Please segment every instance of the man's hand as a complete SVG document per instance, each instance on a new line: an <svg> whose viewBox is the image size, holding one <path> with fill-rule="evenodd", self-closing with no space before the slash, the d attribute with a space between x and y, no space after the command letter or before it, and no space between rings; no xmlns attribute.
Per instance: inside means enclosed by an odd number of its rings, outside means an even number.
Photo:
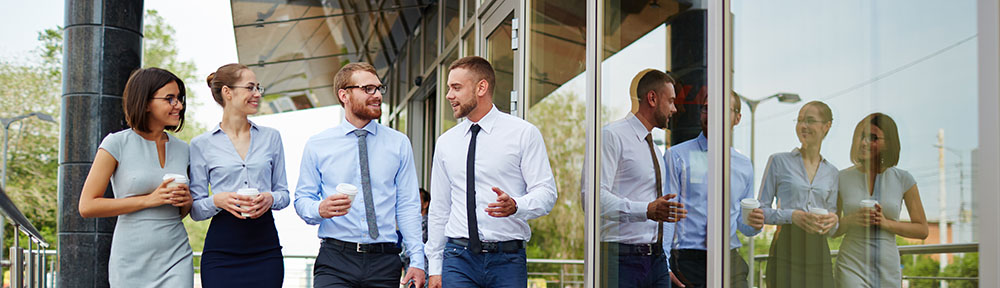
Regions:
<svg viewBox="0 0 1000 288"><path fill-rule="evenodd" d="M413 267L409 267L405 276L401 281L399 285L406 285L409 281L413 281L414 285L416 285L411 287L416 287L420 288L424 287L425 274L423 270ZM412 286L402 286L405 288L409 288Z"/></svg>
<svg viewBox="0 0 1000 288"><path fill-rule="evenodd" d="M762 229L764 222L764 217L763 210L759 208L756 208L751 211L747 220L748 225L758 230Z"/></svg>
<svg viewBox="0 0 1000 288"><path fill-rule="evenodd" d="M517 206L516 201L498 187L493 187L492 189L498 196L496 202L490 203L485 211L492 217L506 217L511 215L517 212Z"/></svg>
<svg viewBox="0 0 1000 288"><path fill-rule="evenodd" d="M668 201L676 196L676 194L669 194L656 199L647 205L647 218L655 221L676 222L686 217L687 209L683 209L684 205L678 202Z"/></svg>
<svg viewBox="0 0 1000 288"><path fill-rule="evenodd" d="M429 278L428 284L428 288L441 288L442 286L442 276L440 275L431 275Z"/></svg>
<svg viewBox="0 0 1000 288"><path fill-rule="evenodd" d="M319 213L322 218L328 218L346 215L351 207L351 201L347 195L339 193L329 196L321 201L319 207Z"/></svg>

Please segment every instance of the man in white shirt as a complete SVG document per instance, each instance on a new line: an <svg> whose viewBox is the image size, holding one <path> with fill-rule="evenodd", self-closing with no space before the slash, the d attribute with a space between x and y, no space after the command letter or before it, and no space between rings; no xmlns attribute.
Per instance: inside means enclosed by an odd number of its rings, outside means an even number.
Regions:
<svg viewBox="0 0 1000 288"><path fill-rule="evenodd" d="M686 214L683 205L672 199L676 194L665 194L666 172L667 165L662 162L662 154L654 145L651 132L653 128L666 128L669 118L676 110L674 103L676 96L673 79L665 72L648 68L637 75L638 82L634 87L639 104L635 113L629 113L625 118L608 124L602 128L600 204L602 208L600 233L601 237L602 261L607 268L600 287L670 287L672 279L664 246L669 246L672 234L672 223L684 218Z"/></svg>
<svg viewBox="0 0 1000 288"><path fill-rule="evenodd" d="M495 81L495 73L490 63L481 57L471 56L454 61L449 69L447 98L457 118L467 119L439 136L433 159L431 181L431 202L428 223L428 241L426 245L431 288L441 287L443 281L449 287L527 287L527 276L525 247L532 234L526 221L548 214L556 201L557 194L543 139L538 129L528 122L500 111L494 106L492 100Z"/></svg>

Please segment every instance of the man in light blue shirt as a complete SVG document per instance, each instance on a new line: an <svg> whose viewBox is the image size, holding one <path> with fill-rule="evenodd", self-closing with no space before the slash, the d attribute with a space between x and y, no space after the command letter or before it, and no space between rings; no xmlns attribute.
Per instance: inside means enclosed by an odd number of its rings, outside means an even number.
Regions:
<svg viewBox="0 0 1000 288"><path fill-rule="evenodd" d="M706 279L708 187L708 182L707 103L701 109L702 132L698 137L673 146L664 157L668 167L669 179L668 191L679 195L680 202L687 208L688 213L686 218L675 223L675 239L672 252L671 265L676 276L688 287L705 287ZM740 241L736 234L737 230L749 237L758 234L763 224L763 210L755 208L746 223L742 220L740 202L744 199L753 199L753 167L749 158L731 147L731 181L730 228L731 236L729 244L732 262L731 287L747 287L748 266L739 253ZM733 93L732 127L740 122L740 101Z"/></svg>
<svg viewBox="0 0 1000 288"><path fill-rule="evenodd" d="M299 216L309 224L319 224L318 236L323 240L314 268L315 287L394 287L412 281L420 288L425 280L419 193L411 146L406 135L373 121L381 116L381 97L386 90L379 80L373 67L366 63L351 63L341 68L334 78L339 100L345 110L345 121L310 138L304 149L294 205ZM402 263L398 256L401 250L397 245L396 227L400 230L411 264L402 282L398 281ZM346 194L337 192L338 184L350 184L357 188L353 203Z"/></svg>

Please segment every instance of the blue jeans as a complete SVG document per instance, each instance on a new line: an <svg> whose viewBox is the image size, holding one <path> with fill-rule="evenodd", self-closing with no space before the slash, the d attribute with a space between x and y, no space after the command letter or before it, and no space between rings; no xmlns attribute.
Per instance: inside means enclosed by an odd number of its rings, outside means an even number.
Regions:
<svg viewBox="0 0 1000 288"><path fill-rule="evenodd" d="M472 253L465 247L448 242L443 250L442 287L473 287L494 288L517 287L527 287L526 251L522 249L515 253Z"/></svg>
<svg viewBox="0 0 1000 288"><path fill-rule="evenodd" d="M662 252L649 255L637 255L624 251L620 251L617 244L606 242L602 243L603 253L604 276L600 287L633 288L667 288L671 287L672 283L670 279L666 256Z"/></svg>

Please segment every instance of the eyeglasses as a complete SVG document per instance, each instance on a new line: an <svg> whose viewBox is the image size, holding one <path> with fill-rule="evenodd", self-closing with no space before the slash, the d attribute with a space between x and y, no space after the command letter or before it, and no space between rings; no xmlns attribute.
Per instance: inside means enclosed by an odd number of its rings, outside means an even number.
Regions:
<svg viewBox="0 0 1000 288"><path fill-rule="evenodd" d="M862 135L861 138L862 141L866 141L870 143L876 142L882 139L886 139L878 136L879 135L873 134L868 134L866 135Z"/></svg>
<svg viewBox="0 0 1000 288"><path fill-rule="evenodd" d="M366 94L373 95L375 94L376 90L380 92L381 94L385 95L387 92L387 87L384 85L367 85L361 86L355 85L353 86L347 86L342 89L344 89L361 88Z"/></svg>
<svg viewBox="0 0 1000 288"><path fill-rule="evenodd" d="M258 83L256 86L229 86L232 88L242 88L250 90L252 92L256 92L262 94L260 95L264 95L265 94L264 90L265 91Z"/></svg>
<svg viewBox="0 0 1000 288"><path fill-rule="evenodd" d="M811 125L822 123L826 123L828 121L825 121L817 120L812 118L808 118L804 119L801 118L793 120L796 124L800 124Z"/></svg>
<svg viewBox="0 0 1000 288"><path fill-rule="evenodd" d="M183 104L185 100L186 99L182 96L176 97L171 96L167 97L152 97L152 99L160 99L165 100L167 101L169 105L174 106L179 103Z"/></svg>

